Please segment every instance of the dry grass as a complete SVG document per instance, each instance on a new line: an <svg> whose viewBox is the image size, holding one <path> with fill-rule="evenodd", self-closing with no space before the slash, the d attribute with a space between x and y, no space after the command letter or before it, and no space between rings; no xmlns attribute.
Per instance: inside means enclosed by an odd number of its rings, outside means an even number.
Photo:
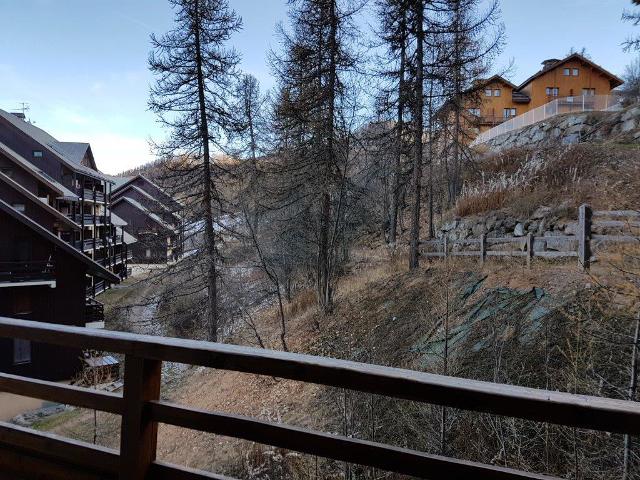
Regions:
<svg viewBox="0 0 640 480"><path fill-rule="evenodd" d="M455 215L459 217L471 216L493 210L497 210L501 209L505 206L505 202L511 192L508 190L498 190L496 191L491 191L478 193L464 196L459 198L456 203L454 210Z"/></svg>

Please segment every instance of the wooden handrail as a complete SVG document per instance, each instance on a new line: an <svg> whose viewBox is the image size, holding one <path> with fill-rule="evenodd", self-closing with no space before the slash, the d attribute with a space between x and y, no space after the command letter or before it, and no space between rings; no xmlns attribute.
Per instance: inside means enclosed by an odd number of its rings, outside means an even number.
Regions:
<svg viewBox="0 0 640 480"><path fill-rule="evenodd" d="M123 414L121 478L140 478L160 468L154 458L158 423L166 423L263 443L308 453L426 478L552 478L543 476L426 454L385 445L232 415L198 410L174 405L159 400L160 365L162 360L282 378L355 390L426 403L581 428L636 435L640 434L640 404L635 402L546 391L524 387L504 385L321 357L207 342L150 336L41 323L0 317L0 337L12 337L70 347L125 353L125 392L123 397L79 388L4 374L0 376L0 389L107 411ZM164 478L219 478L183 471L186 476Z"/></svg>

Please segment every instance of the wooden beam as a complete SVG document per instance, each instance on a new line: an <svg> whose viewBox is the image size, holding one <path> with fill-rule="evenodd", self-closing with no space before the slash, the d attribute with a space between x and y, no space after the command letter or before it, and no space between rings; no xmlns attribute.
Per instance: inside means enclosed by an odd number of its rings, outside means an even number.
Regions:
<svg viewBox="0 0 640 480"><path fill-rule="evenodd" d="M238 480L234 478L226 476L175 465L163 462L156 461L151 466L150 473L150 477L156 480Z"/></svg>
<svg viewBox="0 0 640 480"><path fill-rule="evenodd" d="M100 330L89 331L83 328L4 318L0 317L0 336L17 338L59 345L122 353L149 358L240 372L271 376L361 391L421 402L544 422L619 433L640 434L640 403L621 400L579 395L437 375L414 371L294 353L182 339L158 337Z"/></svg>
<svg viewBox="0 0 640 480"><path fill-rule="evenodd" d="M90 472L106 473L115 477L118 472L120 461L117 451L79 441L64 438L54 434L39 432L3 422L0 422L0 450L5 449L12 450L19 449L36 454L47 459L59 462L65 462ZM49 478L44 471L42 476L38 478ZM31 469L33 465L26 465ZM0 458L5 454L0 453Z"/></svg>
<svg viewBox="0 0 640 480"><path fill-rule="evenodd" d="M145 359L132 355L127 355L125 359L124 394L123 393L124 407L121 429L121 467L120 480L142 480L146 478L156 456L157 438L157 423L153 421L144 409L145 402L151 400L157 400L160 394L162 361Z"/></svg>
<svg viewBox="0 0 640 480"><path fill-rule="evenodd" d="M268 422L231 414L210 412L192 408L181 407L165 402L150 402L151 415L159 422L274 446L308 454L372 467L425 479L473 480L487 480L491 479L510 480L535 479L542 480L551 480L556 478L473 462L454 459L358 439L318 432L302 428Z"/></svg>
<svg viewBox="0 0 640 480"><path fill-rule="evenodd" d="M0 391L55 402L117 414L121 414L123 403L121 396L113 393L96 391L85 388L8 374L0 373Z"/></svg>

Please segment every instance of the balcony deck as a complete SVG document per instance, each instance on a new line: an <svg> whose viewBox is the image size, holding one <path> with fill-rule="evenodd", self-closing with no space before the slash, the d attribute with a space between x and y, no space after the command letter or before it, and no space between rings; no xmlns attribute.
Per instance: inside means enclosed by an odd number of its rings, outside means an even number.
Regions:
<svg viewBox="0 0 640 480"><path fill-rule="evenodd" d="M52 288L56 288L55 273L55 266L53 262L47 261L28 261L24 262L0 262L0 288L4 287L23 286L48 286Z"/></svg>
<svg viewBox="0 0 640 480"><path fill-rule="evenodd" d="M156 461L157 425L161 423L252 441L304 453L422 478L475 479L551 479L555 477L424 453L383 444L225 413L200 410L160 400L160 382L162 361L169 361L281 378L354 390L419 402L574 427L634 435L640 434L640 403L549 391L444 376L320 357L221 344L70 327L0 317L0 337L18 338L70 347L121 353L125 355L124 394L120 395L0 373L0 391L64 403L122 415L120 452L6 424L0 422L0 478L5 478L172 479L221 479L225 477Z"/></svg>

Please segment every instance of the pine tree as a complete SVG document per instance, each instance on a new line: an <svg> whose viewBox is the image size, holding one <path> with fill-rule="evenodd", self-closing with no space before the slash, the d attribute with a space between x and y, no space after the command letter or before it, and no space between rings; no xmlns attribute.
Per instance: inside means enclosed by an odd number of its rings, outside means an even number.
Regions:
<svg viewBox="0 0 640 480"><path fill-rule="evenodd" d="M230 9L226 0L169 0L175 14L175 27L164 35L151 37L153 50L149 58L150 69L158 77L151 89L149 107L170 131L168 139L158 147L158 153L165 158L183 157L183 162L171 162L171 171L166 174L173 176L180 189L185 192L192 207L192 220L202 219L205 244L200 255L193 256L202 262L206 274L208 339L218 341L218 240L214 229L217 213L223 202L219 195L220 167L212 161L211 147L222 149L229 130L233 124L230 112L230 104L236 67L239 61L238 55L227 44L233 33L241 28L241 19Z"/></svg>

